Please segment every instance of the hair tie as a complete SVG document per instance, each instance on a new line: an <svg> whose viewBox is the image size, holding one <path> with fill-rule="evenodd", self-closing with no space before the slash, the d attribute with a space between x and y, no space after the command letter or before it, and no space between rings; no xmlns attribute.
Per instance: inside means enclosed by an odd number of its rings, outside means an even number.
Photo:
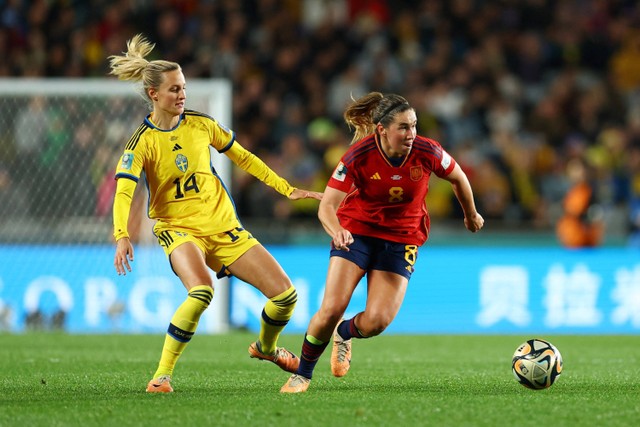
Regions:
<svg viewBox="0 0 640 427"><path fill-rule="evenodd" d="M402 102L395 104L387 108L380 117L379 120L376 121L379 122L387 115L392 111L398 107L402 106L403 105L408 105L410 104L406 101L402 101Z"/></svg>

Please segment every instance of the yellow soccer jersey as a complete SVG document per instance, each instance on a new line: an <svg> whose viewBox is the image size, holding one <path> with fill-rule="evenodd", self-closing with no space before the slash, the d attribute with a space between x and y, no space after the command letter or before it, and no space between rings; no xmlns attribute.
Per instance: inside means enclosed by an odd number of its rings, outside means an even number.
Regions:
<svg viewBox="0 0 640 427"><path fill-rule="evenodd" d="M234 133L205 114L186 109L177 126L170 130L159 130L147 117L127 143L116 170L116 179L125 178L138 182L143 172L149 192L148 216L156 221L156 228L168 228L185 231L197 236L211 235L230 230L240 225L231 196L212 166L210 145L220 153L225 153L241 167L287 196L294 190L291 186L267 167L263 162L236 143ZM129 215L118 215L114 210L114 226L116 238L126 235L126 222Z"/></svg>

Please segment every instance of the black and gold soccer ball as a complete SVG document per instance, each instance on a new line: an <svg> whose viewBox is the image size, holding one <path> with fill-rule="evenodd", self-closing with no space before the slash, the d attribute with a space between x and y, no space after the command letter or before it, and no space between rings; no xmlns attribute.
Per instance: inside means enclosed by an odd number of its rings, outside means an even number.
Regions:
<svg viewBox="0 0 640 427"><path fill-rule="evenodd" d="M563 362L561 354L556 347L546 340L540 339L531 339L518 346L514 354L512 360L512 371L516 381L528 388L536 390L544 389L550 387L561 374L563 367Z"/></svg>

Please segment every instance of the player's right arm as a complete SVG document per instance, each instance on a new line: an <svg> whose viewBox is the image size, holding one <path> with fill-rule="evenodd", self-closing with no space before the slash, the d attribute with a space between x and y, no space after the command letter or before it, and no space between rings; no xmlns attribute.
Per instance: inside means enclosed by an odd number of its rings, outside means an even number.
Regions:
<svg viewBox="0 0 640 427"><path fill-rule="evenodd" d="M354 242L353 237L351 233L341 226L337 214L338 209L347 194L337 189L327 186L319 205L318 213L318 217L327 234L331 236L333 245L337 249L343 249L349 251L348 246Z"/></svg>
<svg viewBox="0 0 640 427"><path fill-rule="evenodd" d="M113 207L114 237L116 244L116 252L114 258L114 265L118 274L126 274L126 270L131 271L130 263L133 259L133 248L130 241L128 231L128 221L134 192L143 169L146 140L144 136L149 127L143 122L126 144L124 152L119 161L116 170L115 177L117 181Z"/></svg>
<svg viewBox="0 0 640 427"><path fill-rule="evenodd" d="M137 183L131 179L123 178L118 178L117 183L113 207L114 233L114 238L116 242L116 249L114 259L114 265L118 274L126 274L127 270L131 272L130 261L134 260L134 253L127 229L128 222L133 196Z"/></svg>

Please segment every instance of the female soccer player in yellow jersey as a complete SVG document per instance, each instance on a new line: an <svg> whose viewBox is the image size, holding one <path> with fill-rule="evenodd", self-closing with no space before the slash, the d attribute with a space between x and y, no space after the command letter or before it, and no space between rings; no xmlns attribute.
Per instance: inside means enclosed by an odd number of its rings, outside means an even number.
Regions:
<svg viewBox="0 0 640 427"><path fill-rule="evenodd" d="M171 379L176 362L195 332L200 317L213 298L213 282L209 268L216 272L218 278L233 275L257 288L268 298L263 310L259 338L248 349L250 357L271 361L287 372L296 372L300 359L285 349L276 346L279 335L291 317L297 300L296 291L286 273L268 252L239 222L232 199L211 164L210 146L229 157L234 163L291 200L310 198L320 200L323 194L294 188L259 159L236 142L234 133L206 114L185 109L186 93L185 78L178 63L162 60L149 61L145 59L155 46L139 34L128 41L126 54L110 56L111 73L120 79L141 82L144 96L151 108L151 112L128 141L116 170L117 187L113 206L115 250L114 265L119 275L131 270L134 252L126 229L134 190L143 171L149 191L149 217L155 220L154 233L165 252L172 268L188 291L187 299L177 308L168 328L158 368L147 387L147 392L172 392Z"/></svg>

